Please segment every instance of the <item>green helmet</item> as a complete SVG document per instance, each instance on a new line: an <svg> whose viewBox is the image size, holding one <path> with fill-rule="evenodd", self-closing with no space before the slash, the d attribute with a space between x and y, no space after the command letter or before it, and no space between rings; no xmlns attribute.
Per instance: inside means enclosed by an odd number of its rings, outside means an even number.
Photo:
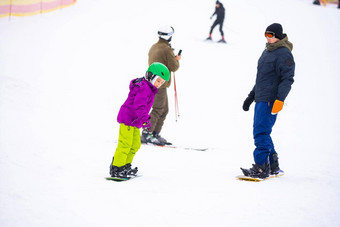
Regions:
<svg viewBox="0 0 340 227"><path fill-rule="evenodd" d="M156 75L160 77L166 81L169 81L170 75L170 73L167 67L163 64L158 62L153 62L149 67L147 71L147 80L151 81L152 80L154 76L152 75Z"/></svg>

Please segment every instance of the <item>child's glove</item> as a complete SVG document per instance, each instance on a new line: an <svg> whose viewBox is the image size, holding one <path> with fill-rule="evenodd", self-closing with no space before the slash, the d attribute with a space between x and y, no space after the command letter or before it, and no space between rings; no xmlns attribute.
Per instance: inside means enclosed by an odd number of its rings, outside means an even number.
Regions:
<svg viewBox="0 0 340 227"><path fill-rule="evenodd" d="M144 122L142 127L144 128L142 129L147 129L149 132L151 128L151 124L149 120L146 122Z"/></svg>
<svg viewBox="0 0 340 227"><path fill-rule="evenodd" d="M284 102L283 102L279 100L275 100L275 101L272 108L271 114L274 115L278 113L278 112L282 110Z"/></svg>

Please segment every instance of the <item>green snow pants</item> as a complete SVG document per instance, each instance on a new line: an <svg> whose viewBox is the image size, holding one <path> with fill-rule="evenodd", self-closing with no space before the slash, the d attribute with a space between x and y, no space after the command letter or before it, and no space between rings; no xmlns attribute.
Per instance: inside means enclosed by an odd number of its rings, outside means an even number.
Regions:
<svg viewBox="0 0 340 227"><path fill-rule="evenodd" d="M124 123L120 124L119 137L118 144L114 155L114 159L112 165L119 167L123 166L127 164L131 164L136 153L139 149L141 145L140 132L139 128L131 126L126 126Z"/></svg>

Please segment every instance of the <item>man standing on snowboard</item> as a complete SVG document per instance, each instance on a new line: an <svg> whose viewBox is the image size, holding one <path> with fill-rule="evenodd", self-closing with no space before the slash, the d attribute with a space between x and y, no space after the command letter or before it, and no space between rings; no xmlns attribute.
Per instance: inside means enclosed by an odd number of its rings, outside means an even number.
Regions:
<svg viewBox="0 0 340 227"><path fill-rule="evenodd" d="M274 175L278 174L280 170L278 160L278 156L275 150L273 142L270 135L276 120L278 112L283 108L284 101L291 89L294 79L295 64L293 56L291 52L293 48L293 44L289 42L286 34L283 34L283 30L281 24L275 23L267 27L265 34L267 40L266 47L261 56L258 62L256 81L255 85L244 102L243 107L243 111L248 111L251 104L254 100L256 102L255 107L253 133L256 148L253 152L255 163L251 169L241 169L244 175L256 178L267 178L270 174Z"/></svg>

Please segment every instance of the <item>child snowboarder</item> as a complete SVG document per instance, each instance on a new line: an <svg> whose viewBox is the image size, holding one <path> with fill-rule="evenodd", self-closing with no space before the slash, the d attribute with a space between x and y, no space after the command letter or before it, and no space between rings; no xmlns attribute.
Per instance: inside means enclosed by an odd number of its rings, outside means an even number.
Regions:
<svg viewBox="0 0 340 227"><path fill-rule="evenodd" d="M118 143L110 168L110 173L111 177L128 178L126 177L136 176L138 168L131 168L131 164L136 153L139 149L141 145L140 133L139 128L151 128L149 112L153 104L155 95L164 82L169 80L170 74L168 68L162 63L155 62L150 65L144 77L135 79L130 82L130 91L127 99L123 105L122 105L118 114L117 120L120 125L119 138Z"/></svg>

